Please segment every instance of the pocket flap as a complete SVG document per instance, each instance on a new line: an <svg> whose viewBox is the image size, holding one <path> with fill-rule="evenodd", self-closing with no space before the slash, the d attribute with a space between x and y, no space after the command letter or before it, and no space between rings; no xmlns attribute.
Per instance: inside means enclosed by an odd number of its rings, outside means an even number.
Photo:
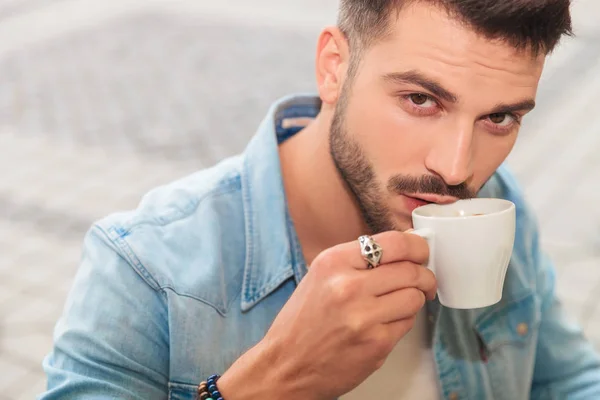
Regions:
<svg viewBox="0 0 600 400"><path fill-rule="evenodd" d="M509 343L516 343L528 341L539 326L541 316L537 303L535 295L532 291L528 291L522 295L516 297L510 301L497 307L493 308L482 314L476 320L475 329L488 350L492 351L497 348Z"/></svg>

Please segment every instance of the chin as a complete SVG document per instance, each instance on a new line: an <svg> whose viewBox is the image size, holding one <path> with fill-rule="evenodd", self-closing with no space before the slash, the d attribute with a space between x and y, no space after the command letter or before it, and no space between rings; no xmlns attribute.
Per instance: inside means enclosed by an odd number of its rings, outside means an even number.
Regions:
<svg viewBox="0 0 600 400"><path fill-rule="evenodd" d="M394 227L394 230L402 232L412 229L413 229L412 215L411 217L403 216L398 216L393 219L393 220L390 225Z"/></svg>

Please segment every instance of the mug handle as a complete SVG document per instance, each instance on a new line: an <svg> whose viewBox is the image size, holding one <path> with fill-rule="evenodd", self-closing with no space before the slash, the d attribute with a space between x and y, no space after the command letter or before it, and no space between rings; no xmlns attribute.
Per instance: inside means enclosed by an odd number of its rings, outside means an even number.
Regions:
<svg viewBox="0 0 600 400"><path fill-rule="evenodd" d="M425 266L429 269L435 274L436 274L434 259L435 250L435 246L434 231L427 228L422 229L414 230L407 231L406 233L414 234L423 238L428 242L430 251L430 256L428 262Z"/></svg>

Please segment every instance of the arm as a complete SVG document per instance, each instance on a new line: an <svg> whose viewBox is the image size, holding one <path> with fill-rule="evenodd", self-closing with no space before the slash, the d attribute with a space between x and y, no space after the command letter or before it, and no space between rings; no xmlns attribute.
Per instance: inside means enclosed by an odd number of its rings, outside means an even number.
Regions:
<svg viewBox="0 0 600 400"><path fill-rule="evenodd" d="M555 272L551 261L540 251L537 228L531 222L532 261L537 269L537 277L538 293L542 301L542 310L540 330L537 348L537 353L531 397L533 399L600 399L600 359L590 343L584 336L580 327L568 318L561 304L555 296Z"/></svg>
<svg viewBox="0 0 600 400"><path fill-rule="evenodd" d="M63 315L58 323L55 331L53 352L44 360L44 368L48 378L48 391L41 396L40 400L65 399L115 399L167 399L169 360L169 348L166 301L162 294L150 287L116 251L99 228L93 228L86 237L83 257L71 292L68 298Z"/></svg>

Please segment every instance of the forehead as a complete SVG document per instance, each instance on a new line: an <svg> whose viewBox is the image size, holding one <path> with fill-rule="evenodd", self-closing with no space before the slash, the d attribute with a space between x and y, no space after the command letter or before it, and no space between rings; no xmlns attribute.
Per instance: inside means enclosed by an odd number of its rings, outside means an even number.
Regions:
<svg viewBox="0 0 600 400"><path fill-rule="evenodd" d="M382 73L398 72L399 69L418 70L444 81L454 81L464 86L468 81L470 86L484 85L491 86L508 86L514 88L528 88L535 91L543 69L545 59L545 55L534 56L528 50L519 50L500 40L491 40L479 34L459 21L449 16L444 10L425 2L416 2L403 8L398 14L394 14L390 24L389 35L383 40L369 48L365 54L364 67L375 69Z"/></svg>

